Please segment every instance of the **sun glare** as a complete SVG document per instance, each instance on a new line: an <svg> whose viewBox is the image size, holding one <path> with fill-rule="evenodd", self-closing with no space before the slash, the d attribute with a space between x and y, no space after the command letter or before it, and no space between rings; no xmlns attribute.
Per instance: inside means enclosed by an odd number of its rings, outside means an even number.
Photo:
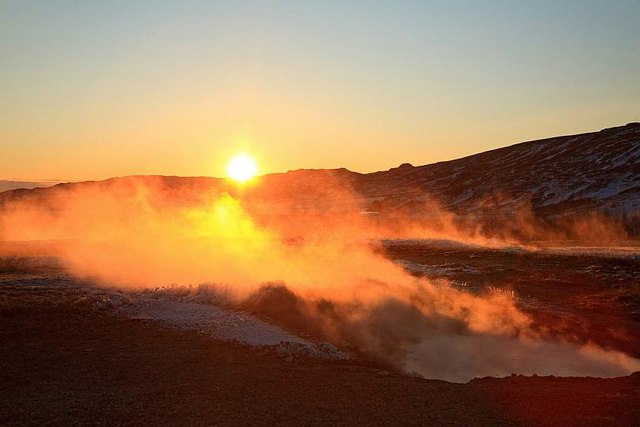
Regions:
<svg viewBox="0 0 640 427"><path fill-rule="evenodd" d="M242 154L236 156L231 159L227 167L227 173L229 177L239 182L244 182L249 180L254 177L257 173L257 167L255 161L250 157L246 155Z"/></svg>

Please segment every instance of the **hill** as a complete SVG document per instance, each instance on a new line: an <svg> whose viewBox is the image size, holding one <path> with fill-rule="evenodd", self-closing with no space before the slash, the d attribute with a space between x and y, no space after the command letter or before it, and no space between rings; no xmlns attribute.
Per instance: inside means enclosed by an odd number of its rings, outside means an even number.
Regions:
<svg viewBox="0 0 640 427"><path fill-rule="evenodd" d="M424 197L434 198L451 210L471 212L490 202L493 208L512 209L528 203L537 214L547 214L574 211L584 211L602 208L613 209L627 212L640 209L640 123L631 123L625 126L606 129L596 132L526 142L450 161L415 167L408 164L386 171L364 175L358 179L358 189L363 194L378 198L387 204L399 205Z"/></svg>
<svg viewBox="0 0 640 427"><path fill-rule="evenodd" d="M141 193L154 195L156 206L197 204L218 194L228 193L241 199L251 212L266 215L289 214L297 212L346 212L373 215L379 218L397 218L428 219L447 215L456 225L488 235L502 234L530 240L542 233L538 224L522 232L522 218L557 228L569 218L572 227L576 219L597 215L622 224L630 235L640 235L640 122L589 133L525 142L459 159L416 167L408 163L385 171L362 174L343 169L321 170L299 170L262 176L249 186L239 186L225 179L201 177L133 176L95 182L65 183L46 188L18 189L0 193L0 206L16 201L32 201L56 211L62 201L81 190L85 196L97 192L116 191L119 199L139 197Z"/></svg>

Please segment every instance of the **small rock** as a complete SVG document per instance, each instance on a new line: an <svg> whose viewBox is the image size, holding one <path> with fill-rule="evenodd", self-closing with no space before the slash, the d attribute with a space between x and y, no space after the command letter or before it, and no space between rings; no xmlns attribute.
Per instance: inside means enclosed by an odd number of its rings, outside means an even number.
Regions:
<svg viewBox="0 0 640 427"><path fill-rule="evenodd" d="M338 352L337 348L332 344L327 342L323 342L318 345L319 350L326 353L333 354Z"/></svg>

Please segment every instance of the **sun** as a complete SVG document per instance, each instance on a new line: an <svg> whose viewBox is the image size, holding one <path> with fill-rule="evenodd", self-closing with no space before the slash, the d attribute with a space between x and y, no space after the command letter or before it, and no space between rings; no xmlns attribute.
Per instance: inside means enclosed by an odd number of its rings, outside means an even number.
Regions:
<svg viewBox="0 0 640 427"><path fill-rule="evenodd" d="M228 164L227 169L227 173L229 177L241 183L249 180L254 177L257 173L257 167L255 161L250 157L244 154L239 154L232 158Z"/></svg>

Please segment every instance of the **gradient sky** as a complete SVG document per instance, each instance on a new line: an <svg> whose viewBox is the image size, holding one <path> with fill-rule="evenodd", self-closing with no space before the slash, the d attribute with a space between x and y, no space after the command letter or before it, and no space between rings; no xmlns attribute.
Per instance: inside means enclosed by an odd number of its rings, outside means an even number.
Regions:
<svg viewBox="0 0 640 427"><path fill-rule="evenodd" d="M52 1L0 1L0 178L80 180L135 174L194 175L224 176L227 159L240 150L256 156L262 173L293 169L345 167L362 172L386 169L408 161L416 165L454 158L530 139L596 130L640 120L640 1L487 0L453 1Z"/></svg>

